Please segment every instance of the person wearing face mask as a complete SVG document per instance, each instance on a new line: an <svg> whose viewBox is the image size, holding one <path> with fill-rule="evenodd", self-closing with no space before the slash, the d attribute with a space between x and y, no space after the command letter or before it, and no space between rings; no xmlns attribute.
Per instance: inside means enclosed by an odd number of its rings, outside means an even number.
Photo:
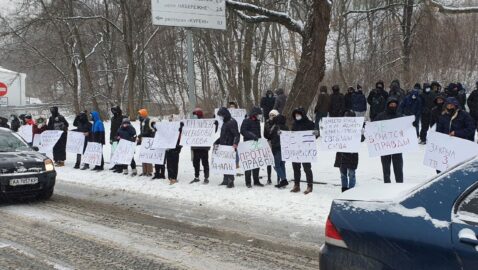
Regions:
<svg viewBox="0 0 478 270"><path fill-rule="evenodd" d="M223 107L218 110L217 116L224 122L221 128L220 137L215 141L214 146L219 145L232 146L237 152L237 147L239 143L240 139L240 135L237 122L231 115L227 108ZM222 183L219 185L227 185L227 188L234 188L234 175L224 175Z"/></svg>
<svg viewBox="0 0 478 270"><path fill-rule="evenodd" d="M420 98L422 102L421 122L420 139L420 144L426 144L427 135L430 125L431 118L431 114L432 110L435 105L434 101L437 95L437 93L433 91L431 85L428 83L424 83L423 87L423 91L420 95Z"/></svg>
<svg viewBox="0 0 478 270"><path fill-rule="evenodd" d="M136 130L132 125L129 119L127 118L123 118L122 123L117 131L117 138L114 139L118 141L121 139L126 140L132 142L136 142L137 136ZM119 173L124 173L122 174L127 175L129 174L128 169L128 165L117 165L115 170L112 172ZM137 176L136 163L133 157L130 164L132 171L132 176Z"/></svg>
<svg viewBox="0 0 478 270"><path fill-rule="evenodd" d="M405 97L405 91L401 88L400 81L397 79L396 79L392 81L390 85L389 97L394 98L398 101L398 105L399 103L400 105Z"/></svg>
<svg viewBox="0 0 478 270"><path fill-rule="evenodd" d="M266 96L262 97L261 102L260 104L263 111L264 119L264 121L267 121L269 118L269 114L272 109L273 109L275 102L275 98L273 93L272 90L267 90L266 92Z"/></svg>
<svg viewBox="0 0 478 270"><path fill-rule="evenodd" d="M51 130L64 131L60 138L55 145L53 149L53 154L56 167L63 167L66 159L66 149L67 133L69 125L67 121L58 111L58 107L55 106L50 108L51 115L48 122L47 130Z"/></svg>
<svg viewBox="0 0 478 270"><path fill-rule="evenodd" d="M422 111L422 100L419 95L419 93L421 86L418 82L414 87L412 91L408 94L400 105L399 108L399 112L404 115L407 116L414 116L415 118L415 122L414 120L413 125L416 129L417 137L419 136L419 124Z"/></svg>
<svg viewBox="0 0 478 270"><path fill-rule="evenodd" d="M344 94L340 93L340 89L338 85L334 85L333 87L332 85L332 95L330 96L329 117L341 117L343 113L345 110L345 99Z"/></svg>
<svg viewBox="0 0 478 270"><path fill-rule="evenodd" d="M0 126L1 128L5 128L10 129L10 126L8 124L8 119L3 117L0 117Z"/></svg>
<svg viewBox="0 0 478 270"><path fill-rule="evenodd" d="M19 132L18 131L21 125L20 120L17 115L13 114L11 114L10 118L10 122L11 130L15 132Z"/></svg>
<svg viewBox="0 0 478 270"><path fill-rule="evenodd" d="M467 102L468 108L469 108L471 117L472 117L477 125L478 125L478 82L477 80L475 87L476 87L474 91L472 92L468 98Z"/></svg>
<svg viewBox="0 0 478 270"><path fill-rule="evenodd" d="M154 132L152 128L151 127L149 115L147 110L145 109L140 109L138 112L138 117L140 121L140 133L137 139L137 144L141 146L142 140L142 138L151 138L154 136ZM149 163L143 163L142 166L142 173L139 175L142 176L151 177L153 174L153 165Z"/></svg>
<svg viewBox="0 0 478 270"><path fill-rule="evenodd" d="M370 93L367 98L367 101L370 106L370 119L373 121L376 117L376 116L384 111L385 111L388 97L388 93L384 90L384 82L382 81L378 81L375 88Z"/></svg>
<svg viewBox="0 0 478 270"><path fill-rule="evenodd" d="M279 112L276 110L271 110L269 113L269 115L268 120L265 121L264 128L264 139L265 137L268 141L271 146L271 138L272 140L271 133L271 129L273 125L274 121L274 118L279 115ZM267 183L268 185L272 184L271 176L272 170L272 166L267 166L267 178L268 176ZM279 184L280 178L279 180L279 175L277 178L277 184Z"/></svg>
<svg viewBox="0 0 478 270"><path fill-rule="evenodd" d="M355 116L361 117L365 116L367 108L367 101L365 95L363 94L362 87L361 85L357 84L356 91L353 93L352 98L352 111L357 115Z"/></svg>
<svg viewBox="0 0 478 270"><path fill-rule="evenodd" d="M277 89L275 93L276 93L275 103L273 109L277 110L278 112L282 114L285 107L286 101L287 101L287 97L285 93L284 89L280 88L278 89Z"/></svg>
<svg viewBox="0 0 478 270"><path fill-rule="evenodd" d="M281 143L280 136L283 131L290 131L286 124L286 120L285 116L278 114L272 118L272 125L269 131L268 137L270 141L271 148L274 158L275 163L274 168L277 174L278 178L278 184L274 186L277 188L285 188L289 183L287 180L285 163L282 159L281 150Z"/></svg>
<svg viewBox="0 0 478 270"><path fill-rule="evenodd" d="M113 145L113 143L118 142L117 137L118 137L117 132L119 128L120 128L124 117L121 110L120 106L115 106L110 109L112 115L110 123L110 145ZM109 169L115 171L117 170L119 165L114 165L114 166Z"/></svg>
<svg viewBox="0 0 478 270"><path fill-rule="evenodd" d="M88 121L87 111L81 111L75 118L73 124L76 128L77 129L73 129L73 131L80 132L84 134L85 138L83 152L84 152L87 146L87 142L90 140L90 136L92 128L92 124ZM74 169L79 169L80 167L81 160L82 156L81 154L77 154L77 157ZM89 168L89 164L84 164L82 170L85 170Z"/></svg>
<svg viewBox="0 0 478 270"><path fill-rule="evenodd" d="M451 136L473 141L475 136L476 124L472 117L465 111L460 108L461 105L457 99L453 97L448 97L445 102L445 109L438 119L437 124L436 131L441 133L450 135Z"/></svg>
<svg viewBox="0 0 478 270"><path fill-rule="evenodd" d="M307 184L307 188L304 194L308 194L312 192L313 188L313 175L311 167L311 163L301 163L293 162L292 165L294 173L294 186L291 192L296 193L300 192L301 171L301 167L303 168L306 176ZM304 108L300 107L293 111L292 116L294 120L292 126L291 131L306 131L310 130L314 131L314 134L317 138L319 134L315 128L315 124L308 118Z"/></svg>
<svg viewBox="0 0 478 270"><path fill-rule="evenodd" d="M243 122L241 126L241 130L240 132L243 137L244 142L251 141L258 141L261 137L261 130L260 119L262 111L259 107L253 107L250 112L247 118ZM253 179L253 185L261 187L265 186L259 181L259 176L260 168L255 168L257 169L249 170L245 171L245 179L247 188L252 188L251 181L251 174Z"/></svg>
<svg viewBox="0 0 478 270"><path fill-rule="evenodd" d="M328 93L327 92L327 86L321 86L319 90L319 96L318 96L316 105L314 109L315 117L315 126L318 131L319 129L319 125L322 118L327 117L329 108L330 106L330 97Z"/></svg>
<svg viewBox="0 0 478 270"><path fill-rule="evenodd" d="M446 99L446 94L442 93L439 94L438 93L434 100L434 106L432 110L431 111L430 124L430 128L433 128L437 122L439 117L440 117L443 112L444 108L444 103Z"/></svg>
<svg viewBox="0 0 478 270"><path fill-rule="evenodd" d="M442 93L441 92L442 88L439 82L437 81L432 81L431 86L431 91L435 93L436 94Z"/></svg>
<svg viewBox="0 0 478 270"><path fill-rule="evenodd" d="M391 166L393 162L393 167L395 178L396 183L403 183L403 157L401 153L396 154L381 156L381 160L384 180L384 183L391 183ZM397 118L402 117L402 114L398 111L399 104L397 99L393 98L389 98L388 102L387 100L386 110L378 115L373 121L380 121L389 120Z"/></svg>

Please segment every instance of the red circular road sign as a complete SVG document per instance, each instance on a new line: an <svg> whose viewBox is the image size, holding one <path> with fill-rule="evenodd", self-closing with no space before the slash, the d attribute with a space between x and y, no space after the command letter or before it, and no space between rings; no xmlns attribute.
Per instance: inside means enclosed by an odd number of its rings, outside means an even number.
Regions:
<svg viewBox="0 0 478 270"><path fill-rule="evenodd" d="M7 90L7 85L5 83L1 82L0 83L0 97L2 97L6 95L7 95L8 91Z"/></svg>

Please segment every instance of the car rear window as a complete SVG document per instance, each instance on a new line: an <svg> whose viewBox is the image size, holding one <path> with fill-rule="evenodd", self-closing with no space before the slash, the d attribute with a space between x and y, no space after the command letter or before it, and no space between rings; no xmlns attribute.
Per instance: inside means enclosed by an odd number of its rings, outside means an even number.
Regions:
<svg viewBox="0 0 478 270"><path fill-rule="evenodd" d="M24 150L29 147L28 146L28 145L14 134L10 132L0 132L0 152L12 152L17 151Z"/></svg>

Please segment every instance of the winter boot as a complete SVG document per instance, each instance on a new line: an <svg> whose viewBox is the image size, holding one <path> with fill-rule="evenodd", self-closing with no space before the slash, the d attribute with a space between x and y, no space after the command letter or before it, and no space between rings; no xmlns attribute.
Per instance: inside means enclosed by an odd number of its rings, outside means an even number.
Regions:
<svg viewBox="0 0 478 270"><path fill-rule="evenodd" d="M195 178L189 183L191 184L195 183L200 182L199 178Z"/></svg>
<svg viewBox="0 0 478 270"><path fill-rule="evenodd" d="M264 187L264 185L258 181L254 183L254 186L263 187Z"/></svg>
<svg viewBox="0 0 478 270"><path fill-rule="evenodd" d="M84 166L79 170L88 170L89 169L89 165L88 164L84 164Z"/></svg>
<svg viewBox="0 0 478 270"><path fill-rule="evenodd" d="M206 178L205 178L203 183L205 184L209 184L209 180Z"/></svg>
<svg viewBox="0 0 478 270"><path fill-rule="evenodd" d="M77 162L73 168L76 169L80 169L80 164L78 163Z"/></svg>
<svg viewBox="0 0 478 270"><path fill-rule="evenodd" d="M170 185L173 185L177 183L178 181L175 179L170 179Z"/></svg>
<svg viewBox="0 0 478 270"><path fill-rule="evenodd" d="M96 166L91 170L96 171L102 171L103 169L104 168L100 166Z"/></svg>
<svg viewBox="0 0 478 270"><path fill-rule="evenodd" d="M228 185L227 183L227 188L234 188L234 180L230 179L232 180L229 180Z"/></svg>
<svg viewBox="0 0 478 270"><path fill-rule="evenodd" d="M155 173L153 177L152 176L152 180L160 179L160 175L156 173Z"/></svg>
<svg viewBox="0 0 478 270"><path fill-rule="evenodd" d="M138 170L134 169L133 168L131 176L137 176L137 171Z"/></svg>
<svg viewBox="0 0 478 270"><path fill-rule="evenodd" d="M252 185L250 184L246 184L247 189L248 188L252 188Z"/></svg>
<svg viewBox="0 0 478 270"><path fill-rule="evenodd" d="M277 185L274 186L277 188L283 188L287 186L289 184L287 180L283 180Z"/></svg>
<svg viewBox="0 0 478 270"><path fill-rule="evenodd" d="M296 183L291 191L292 193L296 193L300 192L300 185L297 184Z"/></svg>
<svg viewBox="0 0 478 270"><path fill-rule="evenodd" d="M117 173L123 173L123 169L120 167L118 167L112 172Z"/></svg>
<svg viewBox="0 0 478 270"><path fill-rule="evenodd" d="M305 190L307 191L304 191L305 196L306 195L312 192L313 188L312 185L308 185L307 189Z"/></svg>
<svg viewBox="0 0 478 270"><path fill-rule="evenodd" d="M344 192L348 190L348 188L346 187L342 187L342 192Z"/></svg>
<svg viewBox="0 0 478 270"><path fill-rule="evenodd" d="M59 161L56 163L56 167L64 167L65 165L64 161Z"/></svg>
<svg viewBox="0 0 478 270"><path fill-rule="evenodd" d="M228 183L226 179L224 177L223 180L221 184L219 184L219 186L224 185L228 185Z"/></svg>

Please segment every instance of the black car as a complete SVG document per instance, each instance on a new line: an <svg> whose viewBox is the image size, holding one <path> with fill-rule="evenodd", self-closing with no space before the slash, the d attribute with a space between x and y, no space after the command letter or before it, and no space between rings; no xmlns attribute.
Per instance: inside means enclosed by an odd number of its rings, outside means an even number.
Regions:
<svg viewBox="0 0 478 270"><path fill-rule="evenodd" d="M0 201L15 199L49 199L53 194L56 178L56 172L52 160L44 155L37 152L32 148L19 136L8 129L0 128Z"/></svg>

